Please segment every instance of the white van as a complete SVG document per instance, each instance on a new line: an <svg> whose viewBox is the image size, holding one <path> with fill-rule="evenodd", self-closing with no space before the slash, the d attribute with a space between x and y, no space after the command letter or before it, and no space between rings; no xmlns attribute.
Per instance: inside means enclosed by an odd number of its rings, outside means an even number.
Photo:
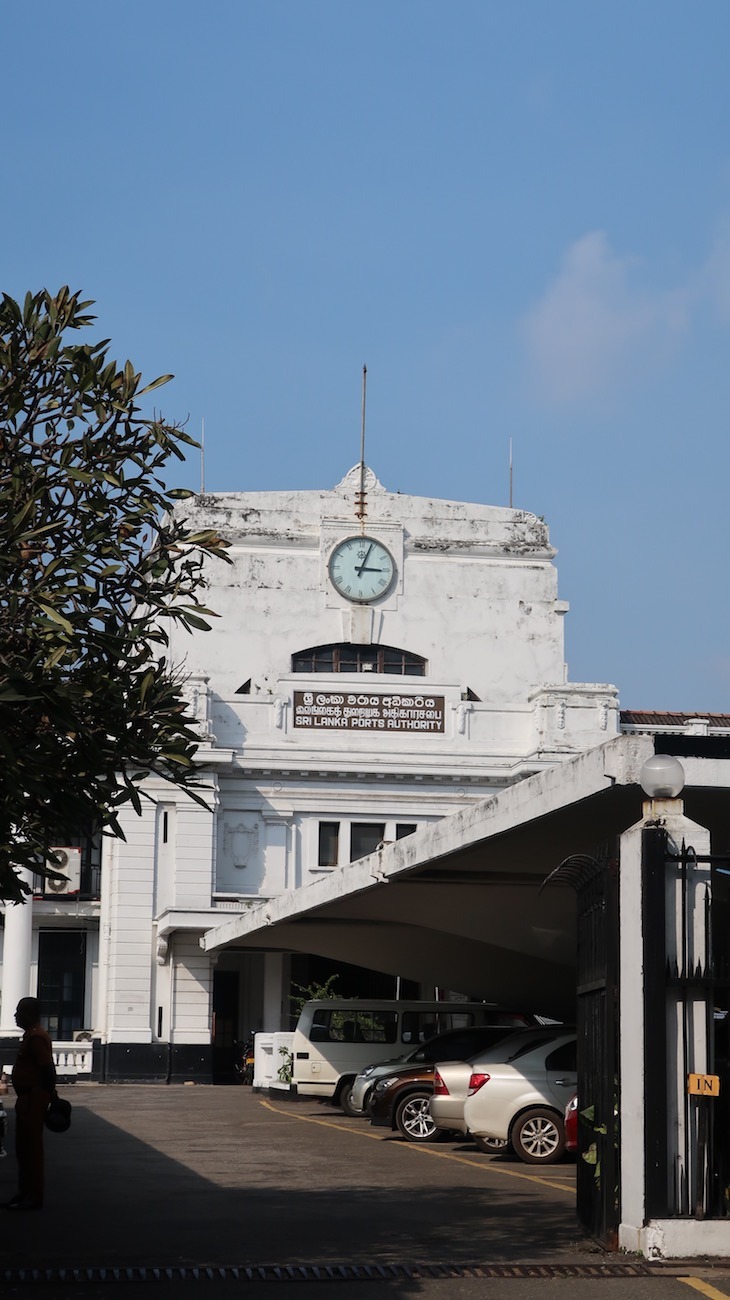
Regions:
<svg viewBox="0 0 730 1300"><path fill-rule="evenodd" d="M344 1091L350 1089L355 1078L365 1066L387 1059L400 1057L436 1035L450 1029L483 1024L504 1024L517 1029L536 1022L535 1016L499 1009L492 1004L454 1001L425 1001L360 999L356 1000L328 999L307 1002L301 1010L292 1044L292 1087L297 1095L330 1098L339 1106Z"/></svg>

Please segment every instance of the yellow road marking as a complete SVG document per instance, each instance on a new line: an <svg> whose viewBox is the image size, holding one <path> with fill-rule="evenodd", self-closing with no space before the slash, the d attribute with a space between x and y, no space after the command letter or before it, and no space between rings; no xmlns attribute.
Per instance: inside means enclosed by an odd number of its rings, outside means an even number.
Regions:
<svg viewBox="0 0 730 1300"><path fill-rule="evenodd" d="M718 1289L701 1279L690 1277L677 1277L676 1280L682 1282L703 1294L711 1300L728 1300L728 1293L719 1291Z"/></svg>
<svg viewBox="0 0 730 1300"><path fill-rule="evenodd" d="M575 1187L566 1186L526 1172L515 1171L490 1163L438 1150L428 1144L421 1145L404 1142L400 1148L436 1158L463 1164L473 1168L541 1185L550 1189L565 1192L575 1196ZM353 1128L346 1125L327 1120L318 1119L275 1107L268 1101L259 1099L262 1106L275 1113L285 1117L334 1129L378 1141L384 1140L380 1135L365 1129Z"/></svg>

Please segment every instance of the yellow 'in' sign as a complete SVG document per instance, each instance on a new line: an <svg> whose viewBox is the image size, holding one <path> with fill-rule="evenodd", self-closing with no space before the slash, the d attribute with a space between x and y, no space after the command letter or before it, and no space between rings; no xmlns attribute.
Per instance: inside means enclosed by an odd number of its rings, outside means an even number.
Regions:
<svg viewBox="0 0 730 1300"><path fill-rule="evenodd" d="M687 1090L689 1094L694 1095L712 1097L718 1096L720 1091L720 1080L719 1076L702 1074L689 1074Z"/></svg>

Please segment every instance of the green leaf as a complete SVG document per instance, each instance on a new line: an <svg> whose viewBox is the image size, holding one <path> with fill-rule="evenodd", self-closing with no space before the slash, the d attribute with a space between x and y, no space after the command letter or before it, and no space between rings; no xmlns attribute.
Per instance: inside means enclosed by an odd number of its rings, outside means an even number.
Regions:
<svg viewBox="0 0 730 1300"><path fill-rule="evenodd" d="M19 689L20 688L0 684L0 703L24 702L37 700L42 698L41 693L33 693Z"/></svg>
<svg viewBox="0 0 730 1300"><path fill-rule="evenodd" d="M46 660L44 665L47 670L54 668L69 652L67 644L63 644L55 649L52 653Z"/></svg>
<svg viewBox="0 0 730 1300"><path fill-rule="evenodd" d="M138 396L142 396L152 391L157 388L166 384L174 378L174 374L168 374L159 377L150 383L145 387L139 391Z"/></svg>
<svg viewBox="0 0 730 1300"><path fill-rule="evenodd" d="M154 669L149 669L142 679L139 690L140 703L144 703L150 688L154 682L155 678L155 673Z"/></svg>
<svg viewBox="0 0 730 1300"><path fill-rule="evenodd" d="M74 631L72 624L60 613L52 606L41 600L37 600L36 603L53 622L59 625L71 636Z"/></svg>
<svg viewBox="0 0 730 1300"><path fill-rule="evenodd" d="M178 615L179 619L187 625L202 631L209 631L211 626L203 619L188 611L183 610Z"/></svg>

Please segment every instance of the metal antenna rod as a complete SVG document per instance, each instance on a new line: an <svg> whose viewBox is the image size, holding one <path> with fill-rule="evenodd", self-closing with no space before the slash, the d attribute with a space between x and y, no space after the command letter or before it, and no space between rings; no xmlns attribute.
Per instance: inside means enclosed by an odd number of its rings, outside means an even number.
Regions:
<svg viewBox="0 0 730 1300"><path fill-rule="evenodd" d="M205 420L203 416L201 423L201 489L200 487L201 496L205 491Z"/></svg>
<svg viewBox="0 0 730 1300"><path fill-rule="evenodd" d="M358 492L355 512L360 521L361 531L364 532L364 528L366 512L365 489L365 442L366 406L367 366L363 364L362 381L361 435L360 464L360 487Z"/></svg>
<svg viewBox="0 0 730 1300"><path fill-rule="evenodd" d="M512 439L510 436L509 443L509 505L511 509L513 506L513 458Z"/></svg>

